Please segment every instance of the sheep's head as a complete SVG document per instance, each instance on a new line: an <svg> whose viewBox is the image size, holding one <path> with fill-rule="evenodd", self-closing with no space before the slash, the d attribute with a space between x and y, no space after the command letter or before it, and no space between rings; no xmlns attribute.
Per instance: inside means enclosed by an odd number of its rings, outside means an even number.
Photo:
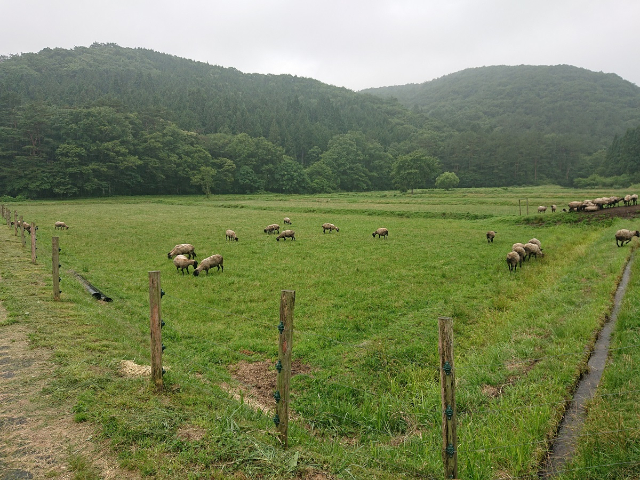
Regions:
<svg viewBox="0 0 640 480"><path fill-rule="evenodd" d="M640 237L640 231L635 231L634 234L634 236Z"/></svg>
<svg viewBox="0 0 640 480"><path fill-rule="evenodd" d="M238 241L238 237L236 235L235 240L236 241Z"/></svg>
<svg viewBox="0 0 640 480"><path fill-rule="evenodd" d="M280 237L279 235L277 238L276 236L276 241L279 241Z"/></svg>
<svg viewBox="0 0 640 480"><path fill-rule="evenodd" d="M195 269L193 273L194 276L198 276L199 274L199 270Z"/></svg>
<svg viewBox="0 0 640 480"><path fill-rule="evenodd" d="M167 255L168 259L171 259L172 258L171 253L170 251Z"/></svg>
<svg viewBox="0 0 640 480"><path fill-rule="evenodd" d="M339 232L339 228L337 227L335 228L337 232Z"/></svg>
<svg viewBox="0 0 640 480"><path fill-rule="evenodd" d="M376 233L375 231L372 235L375 239L375 237Z"/></svg>

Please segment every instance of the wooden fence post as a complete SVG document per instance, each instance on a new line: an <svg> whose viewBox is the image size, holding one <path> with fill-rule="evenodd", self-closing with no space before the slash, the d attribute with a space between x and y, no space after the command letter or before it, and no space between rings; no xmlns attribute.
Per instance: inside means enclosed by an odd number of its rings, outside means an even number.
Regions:
<svg viewBox="0 0 640 480"><path fill-rule="evenodd" d="M18 214L16 209L14 212L14 236L17 236L18 234L18 222L17 224L18 218Z"/></svg>
<svg viewBox="0 0 640 480"><path fill-rule="evenodd" d="M21 214L19 222L20 220L21 238L22 245L23 247L26 245L25 241L24 230L23 217Z"/></svg>
<svg viewBox="0 0 640 480"><path fill-rule="evenodd" d="M59 274L59 266L60 268L59 259L59 237L52 237L52 267L53 289L53 296L54 300L60 300L60 294L59 283L60 279Z"/></svg>
<svg viewBox="0 0 640 480"><path fill-rule="evenodd" d="M31 251L32 263L35 264L36 262L37 257L36 252L37 247L36 246L36 227L35 223L32 222L30 227L31 247Z"/></svg>
<svg viewBox="0 0 640 480"><path fill-rule="evenodd" d="M457 417L455 401L455 372L453 358L453 322L452 318L446 317L438 317L439 333L439 345L441 390L442 410L442 437L443 441L442 456L444 467L445 479L453 479L457 478L457 442L456 423Z"/></svg>
<svg viewBox="0 0 640 480"><path fill-rule="evenodd" d="M155 386L156 392L160 393L163 389L162 349L163 350L161 331L161 296L162 298L160 279L160 271L149 271L149 291L150 313L151 351L151 375L152 381Z"/></svg>
<svg viewBox="0 0 640 480"><path fill-rule="evenodd" d="M277 383L277 389L274 395L276 402L276 414L274 421L278 431L278 436L284 448L288 448L289 395L289 391L291 375L291 359L293 324L293 314L295 303L295 291L289 290L282 290L281 294L280 311L280 322L278 326L279 335L278 361L275 368L278 370Z"/></svg>

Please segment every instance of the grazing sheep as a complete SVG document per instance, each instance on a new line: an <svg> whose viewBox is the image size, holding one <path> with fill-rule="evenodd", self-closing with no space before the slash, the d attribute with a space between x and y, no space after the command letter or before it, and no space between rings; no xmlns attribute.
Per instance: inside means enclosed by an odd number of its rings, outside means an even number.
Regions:
<svg viewBox="0 0 640 480"><path fill-rule="evenodd" d="M631 197L631 201L632 205L637 205L638 197L638 195L636 194L632 194Z"/></svg>
<svg viewBox="0 0 640 480"><path fill-rule="evenodd" d="M507 254L506 259L508 266L510 271L516 271L519 263L521 267L522 262L520 256L517 252L513 251L512 251Z"/></svg>
<svg viewBox="0 0 640 480"><path fill-rule="evenodd" d="M525 244L524 249L527 255L528 260L529 259L533 256L537 258L538 254L542 257L544 256L538 244L532 243L529 243Z"/></svg>
<svg viewBox="0 0 640 480"><path fill-rule="evenodd" d="M198 266L198 262L193 259L189 259L184 255L179 254L173 259L173 263L176 267L177 272L180 268L181 269L183 276L185 268L187 270L187 274L189 274L189 266L193 266L195 270Z"/></svg>
<svg viewBox="0 0 640 480"><path fill-rule="evenodd" d="M340 229L333 224L329 223L325 223L322 225L323 231L323 233L326 233L326 229L330 231L330 234L332 230L336 230L338 233Z"/></svg>
<svg viewBox="0 0 640 480"><path fill-rule="evenodd" d="M526 256L527 255L525 250L524 247L516 246L513 249L514 252L517 252L520 257L520 267Z"/></svg>
<svg viewBox="0 0 640 480"><path fill-rule="evenodd" d="M512 247L512 250L516 251L516 247L524 248L524 244L522 243L514 243Z"/></svg>
<svg viewBox="0 0 640 480"><path fill-rule="evenodd" d="M539 214L540 213L545 213L547 209L547 207L545 206L539 206L537 210Z"/></svg>
<svg viewBox="0 0 640 480"><path fill-rule="evenodd" d="M640 237L640 231L631 231L627 229L621 229L616 232L615 236L616 240L616 244L618 247L622 246L631 241L634 236Z"/></svg>
<svg viewBox="0 0 640 480"><path fill-rule="evenodd" d="M287 224L291 225L291 221L289 217L285 217L283 221L284 224Z"/></svg>
<svg viewBox="0 0 640 480"><path fill-rule="evenodd" d="M494 238L496 234L496 232L494 231L487 231L486 234L486 236L488 243L493 243Z"/></svg>
<svg viewBox="0 0 640 480"><path fill-rule="evenodd" d="M286 242L286 238L291 238L293 242L294 239L295 241L295 232L292 230L285 230L277 236L276 240L279 241L281 238L285 240Z"/></svg>
<svg viewBox="0 0 640 480"><path fill-rule="evenodd" d="M234 241L232 240L238 241L238 238L235 232L234 231L229 229L230 230L226 230L226 239Z"/></svg>
<svg viewBox="0 0 640 480"><path fill-rule="evenodd" d="M555 213L557 208L557 206L555 205L551 205L552 214L553 213Z"/></svg>
<svg viewBox="0 0 640 480"><path fill-rule="evenodd" d="M65 224L67 223L60 221L56 221L54 225L54 229L66 229L70 228Z"/></svg>
<svg viewBox="0 0 640 480"><path fill-rule="evenodd" d="M215 254L209 257L208 257L201 261L199 265L194 269L193 274L194 276L198 276L202 270L206 271L208 276L209 269L214 268L212 267L217 267L219 272L221 268L223 273L224 269L223 262L223 256L219 254Z"/></svg>
<svg viewBox="0 0 640 480"><path fill-rule="evenodd" d="M577 201L573 201L568 204L569 210L569 212L574 211L579 211L583 206L583 202Z"/></svg>
<svg viewBox="0 0 640 480"><path fill-rule="evenodd" d="M189 258L195 258L196 254L193 245L189 244L177 244L168 254L168 258L170 259L177 255L185 255Z"/></svg>
<svg viewBox="0 0 640 480"><path fill-rule="evenodd" d="M528 243L533 243L539 246L542 251L541 243L537 238L533 238L529 240Z"/></svg>
<svg viewBox="0 0 640 480"><path fill-rule="evenodd" d="M264 230L265 233L270 234L275 232L279 233L280 228L278 224L270 224L272 225L268 225Z"/></svg>
<svg viewBox="0 0 640 480"><path fill-rule="evenodd" d="M375 238L376 235L378 235L378 238L385 237L385 240L388 236L388 229L386 228L381 228L383 227L379 228L374 232L373 231L372 236Z"/></svg>

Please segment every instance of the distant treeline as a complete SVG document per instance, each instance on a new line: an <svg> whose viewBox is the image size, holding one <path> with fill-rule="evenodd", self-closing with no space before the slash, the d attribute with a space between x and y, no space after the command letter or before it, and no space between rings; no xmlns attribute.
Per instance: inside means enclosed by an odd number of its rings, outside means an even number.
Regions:
<svg viewBox="0 0 640 480"><path fill-rule="evenodd" d="M607 153L601 142L584 141L589 132L564 131L556 133L528 127L507 129L462 118L459 114L450 122L421 108L408 109L396 101L326 85L314 80L290 76L246 74L147 50L122 48L112 44L96 44L71 50L46 49L38 53L0 58L0 195L21 195L33 198L143 194L238 193L261 191L292 193L402 189L432 187L439 172L454 172L460 180L459 187L525 185L552 183L568 186L591 175L636 177L640 169L632 158L635 129L616 139ZM507 109L509 104L499 101L500 109Z"/></svg>

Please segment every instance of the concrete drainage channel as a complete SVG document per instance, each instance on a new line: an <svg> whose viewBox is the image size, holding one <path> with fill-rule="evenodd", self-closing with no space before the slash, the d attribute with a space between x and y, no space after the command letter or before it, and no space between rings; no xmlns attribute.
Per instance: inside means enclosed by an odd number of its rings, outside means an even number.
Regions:
<svg viewBox="0 0 640 480"><path fill-rule="evenodd" d="M570 406L567 410L560 426L550 454L542 467L539 478L549 479L562 472L565 466L570 460L575 450L578 437L586 416L584 404L594 396L606 364L612 332L616 322L618 313L629 281L633 256L627 264L614 298L614 306L609 320L603 327L599 334L591 356L588 362L588 372L581 378Z"/></svg>

